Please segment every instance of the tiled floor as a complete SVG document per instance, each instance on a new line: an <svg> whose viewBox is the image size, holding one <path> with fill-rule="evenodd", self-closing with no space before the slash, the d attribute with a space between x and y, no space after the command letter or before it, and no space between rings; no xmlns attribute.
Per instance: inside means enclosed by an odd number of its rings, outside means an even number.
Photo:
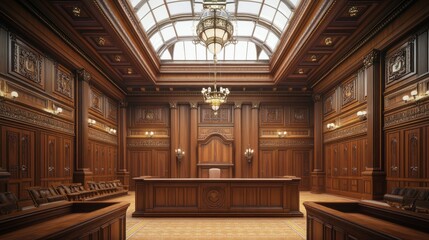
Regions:
<svg viewBox="0 0 429 240"><path fill-rule="evenodd" d="M195 240L199 239L210 240L219 240L230 239L237 240L242 239L248 240L265 239L269 240L292 239L305 239L306 229L306 217L278 218L134 218L130 215L134 212L135 207L134 200L134 191L127 196L115 199L115 201L126 201L131 203L127 211L127 239L158 240ZM300 192L301 205L300 210L306 215L305 209L301 203L305 201L351 201L351 199L327 194L314 194L307 192Z"/></svg>

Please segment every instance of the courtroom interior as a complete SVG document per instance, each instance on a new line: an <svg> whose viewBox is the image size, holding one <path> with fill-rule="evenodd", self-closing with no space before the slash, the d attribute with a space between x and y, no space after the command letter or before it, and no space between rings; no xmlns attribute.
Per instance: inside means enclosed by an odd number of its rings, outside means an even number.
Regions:
<svg viewBox="0 0 429 240"><path fill-rule="evenodd" d="M429 5L423 0L78 0L4 0L0 4L0 239L429 239L429 60Z"/></svg>

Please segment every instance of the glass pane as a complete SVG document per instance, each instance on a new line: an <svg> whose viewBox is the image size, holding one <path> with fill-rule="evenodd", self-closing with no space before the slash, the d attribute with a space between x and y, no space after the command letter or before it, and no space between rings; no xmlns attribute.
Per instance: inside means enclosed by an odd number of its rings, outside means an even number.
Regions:
<svg viewBox="0 0 429 240"><path fill-rule="evenodd" d="M287 18L291 18L290 17L292 13L292 11L282 2L281 1L278 11L279 11L284 14Z"/></svg>
<svg viewBox="0 0 429 240"><path fill-rule="evenodd" d="M168 50L168 49L164 51L161 56L161 60L172 60L170 53Z"/></svg>
<svg viewBox="0 0 429 240"><path fill-rule="evenodd" d="M247 52L247 42L240 41L236 44L235 49L235 60L246 60Z"/></svg>
<svg viewBox="0 0 429 240"><path fill-rule="evenodd" d="M140 2L142 1L140 0L130 0L131 6L134 7Z"/></svg>
<svg viewBox="0 0 429 240"><path fill-rule="evenodd" d="M257 58L256 45L252 42L248 42L247 53L247 60L251 60L253 61L257 60Z"/></svg>
<svg viewBox="0 0 429 240"><path fill-rule="evenodd" d="M265 1L264 3L270 6L272 6L272 7L277 9L278 5L280 1L278 0L265 0Z"/></svg>
<svg viewBox="0 0 429 240"><path fill-rule="evenodd" d="M168 8L171 15L188 14L192 13L191 5L190 2L186 2L182 1L184 2L176 2L168 4Z"/></svg>
<svg viewBox="0 0 429 240"><path fill-rule="evenodd" d="M225 54L224 59L227 60L234 60L234 47L236 46L231 44L225 47Z"/></svg>
<svg viewBox="0 0 429 240"><path fill-rule="evenodd" d="M185 59L188 60L196 60L196 50L195 46L192 42L188 41L186 41L184 42L185 48L184 47L185 53Z"/></svg>
<svg viewBox="0 0 429 240"><path fill-rule="evenodd" d="M259 60L269 60L269 58L267 54L264 50L262 50L259 56Z"/></svg>
<svg viewBox="0 0 429 240"><path fill-rule="evenodd" d="M138 19L142 19L144 16L150 12L150 9L147 3L145 3L137 12Z"/></svg>
<svg viewBox="0 0 429 240"><path fill-rule="evenodd" d="M147 1L149 2L151 9L155 9L157 7L163 4L164 4L163 0L151 0Z"/></svg>
<svg viewBox="0 0 429 240"><path fill-rule="evenodd" d="M261 7L261 3L257 2L241 1L240 0L238 4L238 9L237 11L238 13L242 13L254 15L258 16Z"/></svg>
<svg viewBox="0 0 429 240"><path fill-rule="evenodd" d="M272 22L274 16L276 11L275 9L266 5L264 5L261 12L260 17L265 19L269 21L270 22Z"/></svg>
<svg viewBox="0 0 429 240"><path fill-rule="evenodd" d="M291 4L292 3L296 8L300 2L300 0L290 0Z"/></svg>
<svg viewBox="0 0 429 240"><path fill-rule="evenodd" d="M197 34L193 34L192 30L195 29L193 23L193 21L179 21L175 23L175 27L178 35L179 37L184 36L193 36Z"/></svg>
<svg viewBox="0 0 429 240"><path fill-rule="evenodd" d="M246 36L250 37L252 35L255 25L255 23L250 21L237 21L237 29L236 27L237 34L235 35L240 36Z"/></svg>
<svg viewBox="0 0 429 240"><path fill-rule="evenodd" d="M173 56L173 60L185 60L184 50L184 46L183 42L178 42L175 44Z"/></svg>
<svg viewBox="0 0 429 240"><path fill-rule="evenodd" d="M277 12L277 13L274 19L274 25L281 31L283 31L285 27L287 24L288 19L280 12Z"/></svg>
<svg viewBox="0 0 429 240"><path fill-rule="evenodd" d="M156 52L158 50L160 46L162 46L164 42L163 41L160 34L158 33L160 32L155 32L150 39L150 41Z"/></svg>
<svg viewBox="0 0 429 240"><path fill-rule="evenodd" d="M174 29L172 25L171 24L167 26L162 29L161 28L161 33L164 40L166 42L176 37Z"/></svg>
<svg viewBox="0 0 429 240"><path fill-rule="evenodd" d="M141 21L142 24L144 29L146 32L150 30L155 24L155 21L151 13L150 13L146 15Z"/></svg>
<svg viewBox="0 0 429 240"><path fill-rule="evenodd" d="M153 10L153 13L158 23L165 19L168 19L169 18L168 13L165 6L161 6Z"/></svg>
<svg viewBox="0 0 429 240"><path fill-rule="evenodd" d="M268 30L265 28L258 25L255 27L255 31L253 36L263 42L264 42L266 37L268 33Z"/></svg>
<svg viewBox="0 0 429 240"><path fill-rule="evenodd" d="M266 43L271 50L274 50L277 45L277 44L279 40L279 38L272 32L271 31L268 35L266 42Z"/></svg>
<svg viewBox="0 0 429 240"><path fill-rule="evenodd" d="M203 46L199 44L197 44L196 46L195 44L196 50L196 54L197 60L207 60L206 53L206 48Z"/></svg>

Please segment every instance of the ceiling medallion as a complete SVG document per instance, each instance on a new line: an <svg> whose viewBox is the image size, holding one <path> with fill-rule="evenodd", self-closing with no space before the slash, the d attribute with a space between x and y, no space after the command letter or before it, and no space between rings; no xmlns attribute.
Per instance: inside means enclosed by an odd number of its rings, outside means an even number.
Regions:
<svg viewBox="0 0 429 240"><path fill-rule="evenodd" d="M102 37L98 37L97 42L98 45L100 46L104 46L105 44L105 39Z"/></svg>
<svg viewBox="0 0 429 240"><path fill-rule="evenodd" d="M316 55L312 55L310 58L310 59L312 62L316 62L317 60L317 56Z"/></svg>
<svg viewBox="0 0 429 240"><path fill-rule="evenodd" d="M75 17L80 17L81 9L79 7L75 6L75 8L74 6L72 12Z"/></svg>
<svg viewBox="0 0 429 240"><path fill-rule="evenodd" d="M234 28L232 23L231 23L229 14L225 10L226 4L226 0L204 0L203 5L204 10L198 23L196 27L196 32L198 39L194 40L194 43L203 43L210 52L214 54L218 54L225 45L229 43L235 43L236 41L233 37Z"/></svg>
<svg viewBox="0 0 429 240"><path fill-rule="evenodd" d="M348 11L350 17L352 17L356 16L359 11L357 7L356 6L352 6Z"/></svg>
<svg viewBox="0 0 429 240"><path fill-rule="evenodd" d="M121 56L119 55L115 55L115 57L114 57L116 62L121 62Z"/></svg>
<svg viewBox="0 0 429 240"><path fill-rule="evenodd" d="M133 69L131 68L127 68L127 74L130 75L133 73Z"/></svg>
<svg viewBox="0 0 429 240"><path fill-rule="evenodd" d="M302 75L303 73L304 75L304 71L301 67L299 70L298 68L298 73Z"/></svg>
<svg viewBox="0 0 429 240"><path fill-rule="evenodd" d="M325 37L325 45L328 46L332 45L332 38L331 37L327 37L326 39Z"/></svg>

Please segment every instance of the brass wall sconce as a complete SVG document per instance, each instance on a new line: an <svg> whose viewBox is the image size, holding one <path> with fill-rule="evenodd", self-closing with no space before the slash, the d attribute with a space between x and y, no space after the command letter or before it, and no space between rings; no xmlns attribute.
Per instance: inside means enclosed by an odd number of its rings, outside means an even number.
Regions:
<svg viewBox="0 0 429 240"><path fill-rule="evenodd" d="M145 134L146 137L153 137L154 133L153 131L146 131Z"/></svg>
<svg viewBox="0 0 429 240"><path fill-rule="evenodd" d="M404 95L402 98L402 99L405 103L412 102L416 102L425 98L429 96L429 90L426 91L424 95L420 95L417 90L412 90L410 93L411 97L408 95Z"/></svg>
<svg viewBox="0 0 429 240"><path fill-rule="evenodd" d="M184 157L185 153L185 151L183 151L180 147L177 149L175 149L176 156L179 162L180 162L183 157Z"/></svg>
<svg viewBox="0 0 429 240"><path fill-rule="evenodd" d="M106 129L109 134L116 135L117 131L117 130L113 128L107 127Z"/></svg>
<svg viewBox="0 0 429 240"><path fill-rule="evenodd" d="M282 138L286 136L287 135L287 131L278 131L277 134L279 138Z"/></svg>
<svg viewBox="0 0 429 240"><path fill-rule="evenodd" d="M245 148L244 156L249 164L252 162L252 161L254 150L250 148L250 145L246 150Z"/></svg>
<svg viewBox="0 0 429 240"><path fill-rule="evenodd" d="M58 115L63 112L63 109L62 108L57 106L54 104L52 106L52 112L54 115Z"/></svg>
<svg viewBox="0 0 429 240"><path fill-rule="evenodd" d="M359 117L360 120L365 120L367 117L367 111L359 111L355 114Z"/></svg>
<svg viewBox="0 0 429 240"><path fill-rule="evenodd" d="M326 129L332 130L338 127L335 123L328 123L326 127L328 128Z"/></svg>
<svg viewBox="0 0 429 240"><path fill-rule="evenodd" d="M96 120L89 118L88 119L88 125L90 126L94 126L96 124Z"/></svg>
<svg viewBox="0 0 429 240"><path fill-rule="evenodd" d="M9 93L4 91L0 89L0 101L4 101L5 99L9 99L13 100L17 98L19 95L17 91L12 91Z"/></svg>

